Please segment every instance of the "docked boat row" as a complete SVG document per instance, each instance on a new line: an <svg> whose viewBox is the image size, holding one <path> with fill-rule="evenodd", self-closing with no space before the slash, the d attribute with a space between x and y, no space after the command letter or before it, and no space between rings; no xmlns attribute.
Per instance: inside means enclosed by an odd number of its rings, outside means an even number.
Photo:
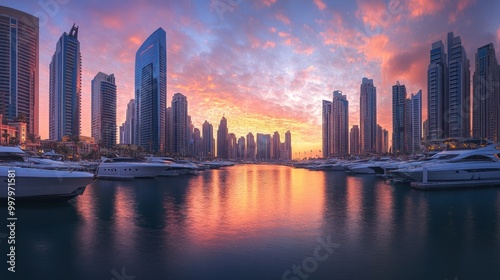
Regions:
<svg viewBox="0 0 500 280"><path fill-rule="evenodd" d="M437 189L467 187L494 186L500 185L500 151L498 146L491 142L489 145L476 149L467 149L442 151L428 157L404 161L399 159L383 158L376 158L356 160L340 160L332 159L320 161L318 160L305 164L295 165L299 168L306 168L313 171L319 170L344 171L350 174L370 174L378 176L393 182L402 183L409 183L413 188L422 189Z"/></svg>
<svg viewBox="0 0 500 280"><path fill-rule="evenodd" d="M3 182L0 185L0 199L8 199L8 195L16 200L21 199L46 200L66 200L82 194L87 186L94 180L94 174L89 172L81 171L81 167L73 169L70 165L64 166L57 162L57 165L50 161L34 160L29 158L27 154L17 147L0 147L0 180Z"/></svg>
<svg viewBox="0 0 500 280"><path fill-rule="evenodd" d="M84 190L95 178L104 179L114 179L123 180L139 178L152 178L160 176L196 175L202 170L211 169L234 165L234 163L222 161L200 162L196 163L184 160L177 160L167 157L148 157L143 159L122 157L102 158L100 162L65 162L52 155L42 157L27 153L16 147L10 147L0 146L0 178L4 183L0 185L0 199L7 199L10 190L15 199L31 199L38 200L42 199L59 200L65 200L83 194Z"/></svg>
<svg viewBox="0 0 500 280"><path fill-rule="evenodd" d="M97 177L101 179L122 179L149 178L167 176L190 175L197 175L200 171L208 169L214 169L222 167L235 165L233 162L218 161L202 162L193 162L185 160L178 160L168 157L148 157L143 159L122 157L108 158L103 157L102 160L97 169Z"/></svg>

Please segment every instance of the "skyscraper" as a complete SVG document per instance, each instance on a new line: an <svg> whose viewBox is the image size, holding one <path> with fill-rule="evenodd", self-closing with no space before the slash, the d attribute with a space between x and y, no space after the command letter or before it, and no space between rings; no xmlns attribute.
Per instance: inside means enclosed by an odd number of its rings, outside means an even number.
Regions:
<svg viewBox="0 0 500 280"><path fill-rule="evenodd" d="M165 121L166 124L165 129L165 149L167 153L172 154L173 152L173 120L172 107L168 107L166 108Z"/></svg>
<svg viewBox="0 0 500 280"><path fill-rule="evenodd" d="M246 154L247 160L254 161L256 156L256 146L255 139L252 133L250 133L252 132L248 133L246 138L247 142L247 156Z"/></svg>
<svg viewBox="0 0 500 280"><path fill-rule="evenodd" d="M449 32L447 40L448 48L448 86L449 94L448 127L449 137L456 138L465 138L470 137L470 70L469 64L464 47L462 45L460 36L454 36L453 32Z"/></svg>
<svg viewBox="0 0 500 280"><path fill-rule="evenodd" d="M227 144L226 143L227 151L227 159L236 159L238 147L237 146L237 141L236 137L234 133L229 133L227 136L226 140Z"/></svg>
<svg viewBox="0 0 500 280"><path fill-rule="evenodd" d="M278 132L277 131L273 133L272 140L272 145L271 152L272 150L271 158L274 160L279 160L280 158L280 145L281 141L280 140L280 136Z"/></svg>
<svg viewBox="0 0 500 280"><path fill-rule="evenodd" d="M447 90L448 74L445 50L442 41L433 42L430 52L430 62L427 73L428 99L428 135L426 135L428 140L433 140L445 138L447 137L447 126L444 124L446 119L445 115L448 110L448 97Z"/></svg>
<svg viewBox="0 0 500 280"><path fill-rule="evenodd" d="M410 121L411 129L410 127L411 135L410 144L410 148L409 152L412 153L419 151L422 138L422 90L419 91L411 96L410 114Z"/></svg>
<svg viewBox="0 0 500 280"><path fill-rule="evenodd" d="M173 148L172 152L177 155L187 155L188 151L188 145L190 138L188 136L189 132L188 113L188 102L186 97L180 93L174 93L171 106L172 110L172 128L173 132L172 139L173 143Z"/></svg>
<svg viewBox="0 0 500 280"><path fill-rule="evenodd" d="M56 46L56 50L52 58L50 65L49 102L49 136L51 140L61 141L64 136L80 136L81 92L81 61L80 44L78 40L78 28L73 25L69 34L65 32L60 38Z"/></svg>
<svg viewBox="0 0 500 280"><path fill-rule="evenodd" d="M116 118L117 94L114 74L107 75L107 74L100 72L94 77L91 83L91 97L92 101L91 112L91 136L104 147L110 148L116 144Z"/></svg>
<svg viewBox="0 0 500 280"><path fill-rule="evenodd" d="M226 159L228 158L227 151L227 138L228 134L227 119L223 116L220 122L219 127L217 133L217 157L219 158Z"/></svg>
<svg viewBox="0 0 500 280"><path fill-rule="evenodd" d="M332 150L332 137L331 133L333 132L332 128L332 103L331 101L323 100L322 103L322 148L323 158L327 158L330 157Z"/></svg>
<svg viewBox="0 0 500 280"><path fill-rule="evenodd" d="M288 130L285 134L285 149L288 153L286 159L291 160L292 160L292 153L291 136L291 132Z"/></svg>
<svg viewBox="0 0 500 280"><path fill-rule="evenodd" d="M378 155L382 154L383 146L383 130L381 126L379 125L377 125L377 130L376 137L377 135L376 148L376 152Z"/></svg>
<svg viewBox="0 0 500 280"><path fill-rule="evenodd" d="M196 157L197 157L201 156L202 152L202 147L203 139L202 139L200 130L197 128L193 128L193 131L192 136L189 142L189 155Z"/></svg>
<svg viewBox="0 0 500 280"><path fill-rule="evenodd" d="M473 138L485 138L497 142L500 140L499 120L500 116L500 68L496 56L494 47L491 43L478 48L475 58L475 71L473 77Z"/></svg>
<svg viewBox="0 0 500 280"><path fill-rule="evenodd" d="M131 99L127 105L126 117L125 121L122 125L122 139L120 140L120 144L133 144L135 132L135 124L136 124L135 120L136 112L135 114L136 107L135 100Z"/></svg>
<svg viewBox="0 0 500 280"><path fill-rule="evenodd" d="M392 141L393 153L398 154L405 153L405 116L406 118L405 109L407 108L406 103L406 89L405 85L400 85L399 80L396 85L392 86L392 118L393 128Z"/></svg>
<svg viewBox="0 0 500 280"><path fill-rule="evenodd" d="M3 121L12 121L16 118L20 119L24 118L27 124L27 133L37 135L39 134L39 118L38 120L39 93L39 19L27 13L6 7L0 5L0 63L3 67L0 67L0 112L3 116Z"/></svg>
<svg viewBox="0 0 500 280"><path fill-rule="evenodd" d="M202 127L202 136L203 146L202 150L203 156L209 159L212 159L215 155L215 141L213 135L213 126L205 120Z"/></svg>
<svg viewBox="0 0 500 280"><path fill-rule="evenodd" d="M377 115L376 88L373 83L373 79L369 79L365 77L362 79L362 83L360 87L360 141L361 149L360 153L367 154L376 152L376 137Z"/></svg>
<svg viewBox="0 0 500 280"><path fill-rule="evenodd" d="M350 154L353 155L359 155L360 153L360 137L359 139L360 133L359 126L354 124L350 131Z"/></svg>
<svg viewBox="0 0 500 280"><path fill-rule="evenodd" d="M331 119L332 123L331 128L333 131L332 133L333 155L340 156L349 154L348 146L349 144L348 139L349 135L348 126L348 113L349 103L345 95L342 94L342 91L337 90L333 92L332 115Z"/></svg>
<svg viewBox="0 0 500 280"><path fill-rule="evenodd" d="M147 38L136 53L135 66L135 81L136 119L136 135L135 144L143 147L146 151L155 152L164 151L165 147L166 109L166 101L167 97L166 88L166 32L161 28L159 28Z"/></svg>
<svg viewBox="0 0 500 280"><path fill-rule="evenodd" d="M242 160L244 159L246 155L245 154L246 150L245 149L245 138L242 136L238 139L237 144L237 159Z"/></svg>
<svg viewBox="0 0 500 280"><path fill-rule="evenodd" d="M259 160L267 160L271 159L271 135L269 134L265 134L257 133L257 152L256 159Z"/></svg>
<svg viewBox="0 0 500 280"><path fill-rule="evenodd" d="M387 154L389 151L389 135L387 130L386 129L382 129L382 135L383 133L382 142L382 152L383 154Z"/></svg>

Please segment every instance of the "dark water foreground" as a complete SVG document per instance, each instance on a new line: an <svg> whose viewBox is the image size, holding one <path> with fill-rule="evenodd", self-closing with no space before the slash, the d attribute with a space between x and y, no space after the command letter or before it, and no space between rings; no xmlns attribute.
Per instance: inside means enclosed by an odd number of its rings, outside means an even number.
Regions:
<svg viewBox="0 0 500 280"><path fill-rule="evenodd" d="M112 279L116 280L169 279L455 279L500 279L500 189L466 190L427 192L412 190L404 186L392 186L372 176L347 176L342 172L314 172L282 166L260 165L239 165L225 169L206 171L197 176L128 181L97 181L88 187L83 195L71 201L54 205L26 205L17 207L16 240L16 273L7 272L6 205L0 206L0 279Z"/></svg>

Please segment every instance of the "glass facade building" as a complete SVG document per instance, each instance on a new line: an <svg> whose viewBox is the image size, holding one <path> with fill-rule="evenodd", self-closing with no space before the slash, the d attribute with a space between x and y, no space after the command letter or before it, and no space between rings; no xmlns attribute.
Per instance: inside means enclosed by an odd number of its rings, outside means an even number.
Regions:
<svg viewBox="0 0 500 280"><path fill-rule="evenodd" d="M73 25L69 34L65 32L60 38L56 46L56 50L52 58L50 65L49 104L49 136L50 140L61 141L64 136L80 136L81 94L81 61L80 44L78 40L78 28Z"/></svg>
<svg viewBox="0 0 500 280"><path fill-rule="evenodd" d="M145 40L136 53L135 66L135 89L136 111L136 134L134 143L151 152L165 152L166 104L167 95L166 90L166 32L161 28L159 28Z"/></svg>
<svg viewBox="0 0 500 280"><path fill-rule="evenodd" d="M369 79L365 77L362 79L362 83L360 87L360 143L361 153L365 154L376 153L376 144L377 114L376 89L373 82L373 79Z"/></svg>
<svg viewBox="0 0 500 280"><path fill-rule="evenodd" d="M0 6L0 112L3 116L3 121L7 122L17 120L26 121L27 125L27 132L30 134L39 135L38 107L39 99L39 19L29 14L8 7Z"/></svg>
<svg viewBox="0 0 500 280"><path fill-rule="evenodd" d="M94 77L91 83L92 91L91 97L92 101L91 112L91 127L92 125L91 135L102 147L111 148L116 144L116 114L117 98L115 79L114 74L107 75L107 74L100 72Z"/></svg>

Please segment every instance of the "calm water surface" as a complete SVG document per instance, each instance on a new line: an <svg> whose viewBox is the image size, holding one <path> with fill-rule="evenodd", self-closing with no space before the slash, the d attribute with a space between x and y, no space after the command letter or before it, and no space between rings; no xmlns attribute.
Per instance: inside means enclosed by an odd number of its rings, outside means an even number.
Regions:
<svg viewBox="0 0 500 280"><path fill-rule="evenodd" d="M71 201L54 205L26 205L17 210L18 221L16 230L17 248L16 275L6 272L6 238L0 239L2 269L0 279L195 279L473 279L500 279L500 189L466 190L435 192L416 191L404 186L392 186L372 176L348 176L341 172L317 172L274 165L238 165L225 169L204 171L199 176L162 178L127 181L97 181L88 187L83 195ZM0 223L6 224L6 207L1 205ZM334 248L322 249L320 242L336 243ZM7 230L2 225L0 235Z"/></svg>

